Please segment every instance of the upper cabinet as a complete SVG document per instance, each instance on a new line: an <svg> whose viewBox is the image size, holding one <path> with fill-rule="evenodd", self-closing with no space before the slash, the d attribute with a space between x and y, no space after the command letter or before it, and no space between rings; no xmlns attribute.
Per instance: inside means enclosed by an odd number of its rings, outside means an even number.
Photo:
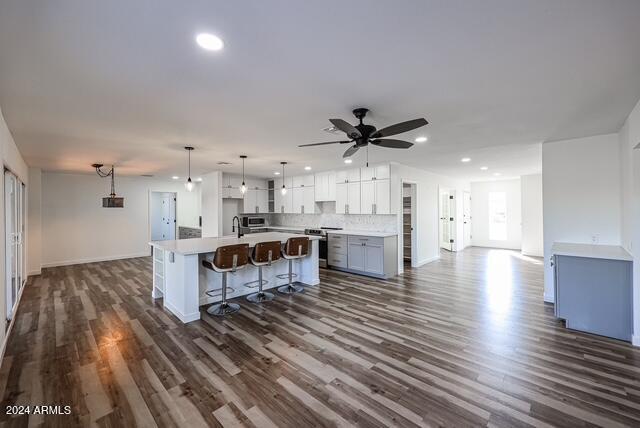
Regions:
<svg viewBox="0 0 640 428"><path fill-rule="evenodd" d="M361 180L360 175L360 169L350 169L346 170L340 170L335 173L336 181L337 184L342 183L358 182Z"/></svg>
<svg viewBox="0 0 640 428"><path fill-rule="evenodd" d="M334 171L328 171L315 174L315 201L321 202L322 201L336 201L336 179Z"/></svg>
<svg viewBox="0 0 640 428"><path fill-rule="evenodd" d="M368 167L363 167L360 169L361 173L361 181L377 180L388 179L390 178L390 168L389 164L384 164Z"/></svg>
<svg viewBox="0 0 640 428"><path fill-rule="evenodd" d="M291 213L293 204L292 203L292 177L288 177L283 180L282 178L276 178L274 181L274 213ZM285 195L282 195L282 191L283 181L287 191Z"/></svg>
<svg viewBox="0 0 640 428"><path fill-rule="evenodd" d="M313 187L314 185L314 175L312 174L307 174L309 175L296 176L292 177L292 186L293 188L304 187Z"/></svg>
<svg viewBox="0 0 640 428"><path fill-rule="evenodd" d="M222 198L229 198L242 199L243 197L240 188L242 181L242 177L227 174L223 174L222 179Z"/></svg>
<svg viewBox="0 0 640 428"><path fill-rule="evenodd" d="M265 189L258 189L254 188L248 188L244 196L243 212L246 214L259 213L268 213L268 191Z"/></svg>

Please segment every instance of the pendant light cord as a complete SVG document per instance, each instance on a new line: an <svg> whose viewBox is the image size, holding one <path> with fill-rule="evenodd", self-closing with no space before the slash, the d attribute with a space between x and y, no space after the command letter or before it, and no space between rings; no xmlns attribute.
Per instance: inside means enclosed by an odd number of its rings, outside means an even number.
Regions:
<svg viewBox="0 0 640 428"><path fill-rule="evenodd" d="M191 150L188 150L188 179L190 179L190 158Z"/></svg>
<svg viewBox="0 0 640 428"><path fill-rule="evenodd" d="M115 190L115 170L113 165L112 164L111 175L111 192L110 196L114 199L116 195Z"/></svg>

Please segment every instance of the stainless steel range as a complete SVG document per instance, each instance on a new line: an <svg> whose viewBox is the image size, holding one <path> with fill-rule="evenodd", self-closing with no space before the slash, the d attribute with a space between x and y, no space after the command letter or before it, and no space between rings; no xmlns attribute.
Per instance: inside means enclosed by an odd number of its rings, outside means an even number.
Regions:
<svg viewBox="0 0 640 428"><path fill-rule="evenodd" d="M328 252L327 237L327 233L333 230L340 230L343 228L331 227L323 227L319 228L311 228L305 229L305 235L314 235L322 237L319 242L319 267L323 268L327 268L327 258Z"/></svg>

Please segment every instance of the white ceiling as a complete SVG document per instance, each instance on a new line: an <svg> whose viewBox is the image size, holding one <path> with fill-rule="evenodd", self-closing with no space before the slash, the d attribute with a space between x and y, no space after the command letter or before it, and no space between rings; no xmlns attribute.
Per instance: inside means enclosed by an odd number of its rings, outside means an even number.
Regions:
<svg viewBox="0 0 640 428"><path fill-rule="evenodd" d="M476 180L491 177L496 170L506 177L540 171L540 142L617 131L640 96L640 1L630 0L336 1L193 1L157 0L61 1L3 0L0 4L0 106L27 164L54 171L91 171L91 162L116 163L121 174L185 175L186 154L181 146L194 144L193 177L218 168L217 161L233 161L228 170L239 172L238 154L248 154L247 171L255 175L271 175L282 159L291 162L289 172L298 173L307 164L318 170L342 166L341 154L347 145L301 148L296 145L338 139L322 130L334 116L354 123L351 108L362 106L372 109L368 122L379 127L422 116L431 122L426 128L399 136L410 141L424 133L430 140L409 150L371 149L371 161L392 160L452 176ZM205 52L194 43L196 33L211 31L225 40L224 52ZM363 150L354 157L354 165L363 163ZM459 163L462 156L472 157L470 164ZM491 168L486 173L478 170L483 164Z"/></svg>

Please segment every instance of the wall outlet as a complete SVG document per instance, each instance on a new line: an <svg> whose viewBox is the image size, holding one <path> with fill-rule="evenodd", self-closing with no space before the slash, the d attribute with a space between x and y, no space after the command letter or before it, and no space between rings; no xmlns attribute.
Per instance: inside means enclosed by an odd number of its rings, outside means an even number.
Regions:
<svg viewBox="0 0 640 428"><path fill-rule="evenodd" d="M597 235L592 235L592 244L598 244L599 242L599 235L595 234Z"/></svg>

